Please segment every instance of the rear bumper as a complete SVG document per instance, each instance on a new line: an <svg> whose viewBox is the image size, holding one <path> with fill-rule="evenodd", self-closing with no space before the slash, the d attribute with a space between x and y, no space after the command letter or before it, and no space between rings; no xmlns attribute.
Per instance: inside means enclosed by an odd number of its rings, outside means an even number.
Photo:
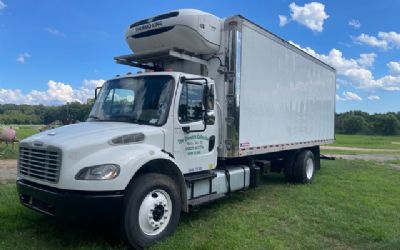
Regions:
<svg viewBox="0 0 400 250"><path fill-rule="evenodd" d="M20 200L22 204L34 210L47 215L54 216L77 215L89 215L107 213L114 216L116 212L120 212L122 207L124 195L123 191L115 192L93 192L83 191L63 190L46 186L23 180L17 180L17 188Z"/></svg>

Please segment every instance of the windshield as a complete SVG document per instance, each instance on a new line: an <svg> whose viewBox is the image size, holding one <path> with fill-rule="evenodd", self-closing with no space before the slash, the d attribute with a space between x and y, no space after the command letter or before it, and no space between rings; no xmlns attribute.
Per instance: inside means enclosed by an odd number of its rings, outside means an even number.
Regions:
<svg viewBox="0 0 400 250"><path fill-rule="evenodd" d="M161 126L166 122L173 93L174 85L174 79L170 76L141 76L143 77L125 78L112 80L108 81L104 84L96 101L90 113L88 121L109 121L128 122Z"/></svg>

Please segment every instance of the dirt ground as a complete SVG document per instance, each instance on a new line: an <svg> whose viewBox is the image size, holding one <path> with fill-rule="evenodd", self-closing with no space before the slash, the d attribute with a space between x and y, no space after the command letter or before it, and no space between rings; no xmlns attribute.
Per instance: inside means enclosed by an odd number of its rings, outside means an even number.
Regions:
<svg viewBox="0 0 400 250"><path fill-rule="evenodd" d="M16 177L17 169L17 161L15 160L0 160L0 183L3 183L15 181Z"/></svg>
<svg viewBox="0 0 400 250"><path fill-rule="evenodd" d="M354 160L358 160L375 161L381 163L383 163L387 161L396 160L400 160L400 155L392 155L374 154L370 154L350 155L344 155L336 154L338 155L329 154L326 156L332 156L339 159ZM385 163L387 165L388 165L400 170L400 165L398 164Z"/></svg>

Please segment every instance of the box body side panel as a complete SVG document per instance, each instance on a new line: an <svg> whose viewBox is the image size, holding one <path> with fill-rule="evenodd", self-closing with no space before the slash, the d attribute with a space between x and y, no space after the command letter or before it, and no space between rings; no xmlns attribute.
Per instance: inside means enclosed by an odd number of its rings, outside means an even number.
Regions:
<svg viewBox="0 0 400 250"><path fill-rule="evenodd" d="M323 144L334 140L335 85L335 71L328 68L283 45L244 22L241 31L241 44L240 91L239 151L239 155L250 154L248 149L265 148L264 152L277 151L276 148L285 149L284 145L288 145L294 148L297 143L302 148L304 143Z"/></svg>

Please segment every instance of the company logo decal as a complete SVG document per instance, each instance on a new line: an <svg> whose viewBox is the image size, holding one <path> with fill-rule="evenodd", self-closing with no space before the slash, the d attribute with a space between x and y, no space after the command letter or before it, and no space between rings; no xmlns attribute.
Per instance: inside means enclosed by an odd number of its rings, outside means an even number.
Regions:
<svg viewBox="0 0 400 250"><path fill-rule="evenodd" d="M139 26L135 28L135 32L140 32L156 28L161 27L163 25L162 21L157 21L155 22L146 24Z"/></svg>

